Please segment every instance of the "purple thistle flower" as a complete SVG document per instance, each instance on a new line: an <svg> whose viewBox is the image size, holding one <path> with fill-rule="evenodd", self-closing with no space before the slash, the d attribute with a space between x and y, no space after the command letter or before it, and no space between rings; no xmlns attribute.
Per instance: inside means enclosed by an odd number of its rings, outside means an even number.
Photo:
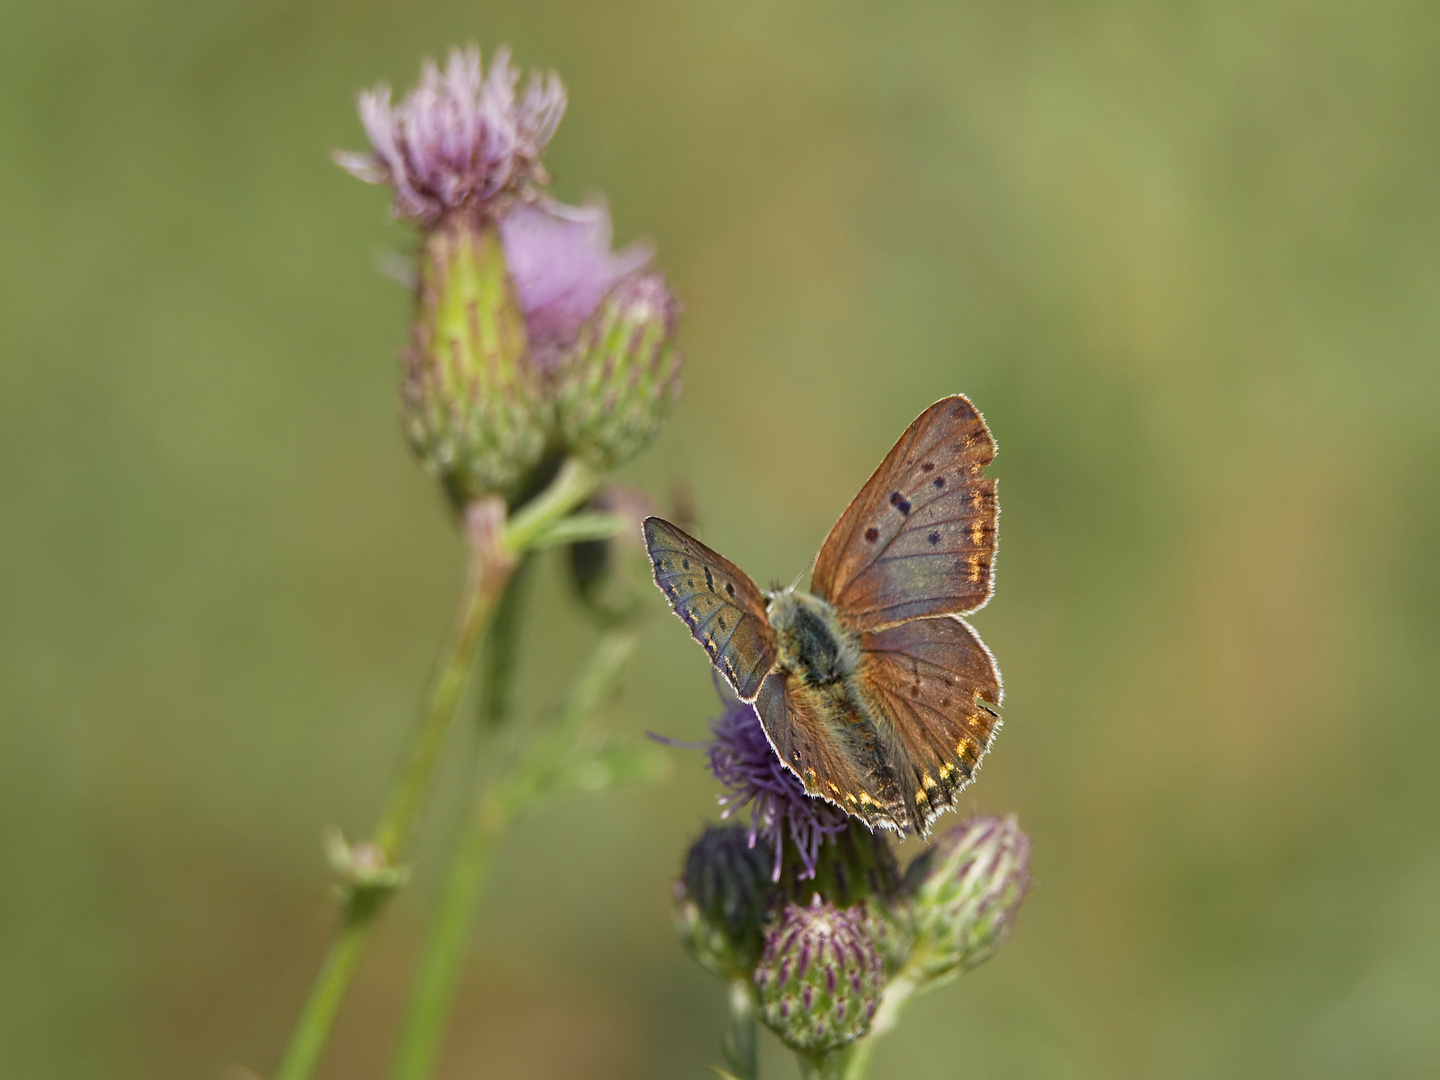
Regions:
<svg viewBox="0 0 1440 1080"><path fill-rule="evenodd" d="M523 94L517 97L518 71L512 67L508 49L496 51L488 76L483 75L479 48L451 51L445 71L428 58L422 66L421 80L398 105L392 103L392 90L384 83L359 95L359 113L373 149L367 153L336 153L335 161L364 182L389 184L395 191L393 214L431 227L449 212L464 207L482 208L502 194L522 192L547 180L540 158L565 111L566 93L556 74L533 73Z"/></svg>
<svg viewBox="0 0 1440 1080"><path fill-rule="evenodd" d="M840 834L849 827L846 812L824 800L807 795L799 778L782 763L770 744L752 705L723 694L723 712L712 728L714 738L709 748L711 772L730 792L720 797L724 817L728 817L749 803L751 810L750 845L763 837L772 849L774 861L772 880L779 881L782 867L782 846L787 832L804 867L799 876L813 879L821 846L827 838Z"/></svg>

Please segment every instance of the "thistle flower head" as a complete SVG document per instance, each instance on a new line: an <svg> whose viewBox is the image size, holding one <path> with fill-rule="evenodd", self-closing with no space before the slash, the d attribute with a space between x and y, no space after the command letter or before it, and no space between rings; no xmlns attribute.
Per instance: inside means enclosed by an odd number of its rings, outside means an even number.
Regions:
<svg viewBox="0 0 1440 1080"><path fill-rule="evenodd" d="M372 148L368 153L336 153L336 162L365 182L389 184L394 190L393 214L430 228L450 212L463 208L484 209L503 194L522 193L547 180L540 158L565 111L566 93L556 74L533 73L523 94L517 94L519 76L506 49L497 50L488 75L483 73L479 48L454 49L443 72L431 59L423 63L420 83L394 105L390 88L383 84L359 95L359 111Z"/></svg>
<svg viewBox="0 0 1440 1080"><path fill-rule="evenodd" d="M646 243L612 251L609 213L602 202L574 208L544 197L539 188L549 181L540 159L566 107L565 90L555 75L533 74L523 94L507 49L498 50L487 74L474 47L452 51L444 69L427 59L419 83L396 105L387 86L360 94L359 109L372 149L335 155L339 164L364 181L392 187L394 215L420 226L410 344L403 352L402 414L411 446L457 507L495 493L515 507L530 498L565 455L577 456L602 469L611 468L650 441L678 387L678 359L670 347L677 305L658 277L641 276L653 253Z"/></svg>
<svg viewBox="0 0 1440 1080"><path fill-rule="evenodd" d="M957 970L969 970L993 956L1007 938L1030 883L1028 868L1031 844L1014 817L975 816L949 831L907 869L907 882L913 894L917 955L926 974L933 978Z"/></svg>
<svg viewBox="0 0 1440 1080"><path fill-rule="evenodd" d="M840 908L816 895L808 906L789 904L778 922L766 934L763 955L754 975L766 1024L793 1049L811 1054L836 1049L864 1035L868 1030L885 983L881 957L867 931L864 908Z"/></svg>
<svg viewBox="0 0 1440 1080"><path fill-rule="evenodd" d="M835 806L806 794L800 780L781 762L769 742L752 705L722 695L723 712L712 728L714 738L709 748L710 768L717 780L731 790L719 799L727 818L748 804L751 809L750 843L763 838L774 856L772 880L780 880L786 834L800 863L795 873L802 878L814 878L822 842L847 830L849 817Z"/></svg>
<svg viewBox="0 0 1440 1080"><path fill-rule="evenodd" d="M400 395L405 429L416 454L443 485L456 507L495 492L513 500L524 492L545 454L554 413L542 378L530 361L526 329L496 228L486 219L460 214L427 233L420 260L420 277L410 344L402 353L404 376Z"/></svg>

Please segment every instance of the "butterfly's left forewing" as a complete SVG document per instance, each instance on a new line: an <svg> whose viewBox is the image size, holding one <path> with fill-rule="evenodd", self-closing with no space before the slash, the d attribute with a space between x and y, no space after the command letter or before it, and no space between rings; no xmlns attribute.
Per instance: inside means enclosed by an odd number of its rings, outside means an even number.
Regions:
<svg viewBox="0 0 1440 1080"><path fill-rule="evenodd" d="M644 534L657 585L719 671L743 700L753 701L764 678L775 662L777 647L774 633L766 619L764 596L749 576L724 558L666 520L652 516L644 521Z"/></svg>

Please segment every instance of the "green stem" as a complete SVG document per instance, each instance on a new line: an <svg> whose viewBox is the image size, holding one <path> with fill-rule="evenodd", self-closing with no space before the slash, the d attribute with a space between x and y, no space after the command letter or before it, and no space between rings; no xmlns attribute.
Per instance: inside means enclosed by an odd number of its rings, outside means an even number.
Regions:
<svg viewBox="0 0 1440 1080"><path fill-rule="evenodd" d="M577 458L569 458L562 465L551 484L542 493L519 509L511 519L505 533L506 544L513 553L532 550L540 538L593 494L598 486L599 478L593 470Z"/></svg>
<svg viewBox="0 0 1440 1080"><path fill-rule="evenodd" d="M873 1036L865 1036L849 1047L844 1053L841 1076L842 1080L863 1080L866 1076L873 1044Z"/></svg>
<svg viewBox="0 0 1440 1080"><path fill-rule="evenodd" d="M875 1040L893 1029L903 1006L918 988L918 983L912 976L903 971L894 977L886 987L869 1032L863 1037L832 1056L837 1060L833 1063L837 1070L832 1074L840 1080L865 1080Z"/></svg>
<svg viewBox="0 0 1440 1080"><path fill-rule="evenodd" d="M735 980L730 983L729 995L730 1024L723 1047L727 1068L735 1080L758 1080L757 1029L757 1015L758 1011L754 988L747 980Z"/></svg>
<svg viewBox="0 0 1440 1080"><path fill-rule="evenodd" d="M473 543L466 580L453 629L443 649L427 707L408 747L376 829L374 845L390 865L397 860L410 833L456 708L480 635L494 607L500 588L510 572ZM338 928L296 1024L275 1080L305 1080L311 1075L326 1042L333 1020L356 974L374 922L385 900L385 891L353 887L348 892Z"/></svg>
<svg viewBox="0 0 1440 1080"><path fill-rule="evenodd" d="M313 987L296 1025L275 1080L296 1080L309 1075L321 1053L333 1019L358 969L369 936L371 920L355 911L353 902L347 905L338 930L327 952Z"/></svg>
<svg viewBox="0 0 1440 1080"><path fill-rule="evenodd" d="M604 635L554 727L534 743L510 773L489 786L478 782L474 802L455 852L425 944L391 1073L392 1080L427 1080L431 1077L469 940L477 902L496 842L531 800L531 795L543 786L545 775L564 757L603 698L613 686L636 641L633 632L616 630Z"/></svg>
<svg viewBox="0 0 1440 1080"><path fill-rule="evenodd" d="M503 826L497 818L486 784L476 775L476 810L468 815L424 945L415 986L396 1052L394 1075L400 1078L431 1075L449 1001L452 997L464 954L472 912L495 841ZM511 710L513 680L521 622L524 573L523 567L511 580L498 605L482 656L481 741L505 724Z"/></svg>
<svg viewBox="0 0 1440 1080"><path fill-rule="evenodd" d="M594 492L600 480L594 471L576 459L568 459L547 489L506 521L503 503L494 498L481 499L467 508L466 526L470 547L469 566L455 624L443 648L427 706L408 747L373 835L373 846L384 863L393 865L401 856L433 776L434 768L467 678L479 640L519 558ZM322 1052L335 1017L354 978L388 891L351 887L337 929L295 1027L274 1080L309 1080Z"/></svg>
<svg viewBox="0 0 1440 1080"><path fill-rule="evenodd" d="M479 715L482 741L487 733L501 727L512 711L514 679L520 634L520 618L525 596L525 587L533 561L533 556L526 556L518 566L497 604L481 656Z"/></svg>

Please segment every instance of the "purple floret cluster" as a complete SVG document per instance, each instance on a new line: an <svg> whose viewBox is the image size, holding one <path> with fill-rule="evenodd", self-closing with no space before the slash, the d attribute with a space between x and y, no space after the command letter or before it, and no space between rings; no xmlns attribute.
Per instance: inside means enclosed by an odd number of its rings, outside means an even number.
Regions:
<svg viewBox="0 0 1440 1080"><path fill-rule="evenodd" d="M762 837L773 852L773 880L779 881L783 859L783 844L787 833L803 868L799 876L813 879L820 850L826 839L848 829L848 816L839 808L821 799L807 795L799 778L783 764L771 746L752 705L722 694L723 712L712 727L713 739L709 748L710 768L717 780L731 790L719 799L727 818L748 804L751 810L750 839L752 846Z"/></svg>
<svg viewBox="0 0 1440 1080"><path fill-rule="evenodd" d="M540 158L567 106L565 90L557 75L533 73L523 94L517 94L519 75L505 49L497 50L488 75L483 74L479 49L452 50L444 72L430 59L424 63L420 82L397 104L392 103L392 90L383 84L359 96L359 112L373 149L367 153L339 153L335 160L360 179L393 187L395 216L431 226L449 212L467 206L481 206L505 192L522 192L532 183L546 180Z"/></svg>

